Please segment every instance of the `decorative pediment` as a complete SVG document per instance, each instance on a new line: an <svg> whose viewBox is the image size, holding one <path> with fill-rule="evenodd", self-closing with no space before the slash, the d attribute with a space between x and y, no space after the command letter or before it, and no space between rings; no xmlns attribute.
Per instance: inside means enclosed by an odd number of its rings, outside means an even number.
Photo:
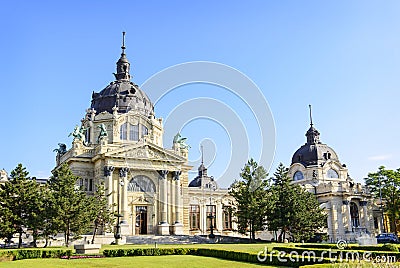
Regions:
<svg viewBox="0 0 400 268"><path fill-rule="evenodd" d="M96 116L95 115L95 120L102 120L111 119L113 118L112 114L111 114L106 111L104 111L100 113Z"/></svg>
<svg viewBox="0 0 400 268"><path fill-rule="evenodd" d="M115 158L136 159L153 160L170 162L174 162L185 163L186 161L185 159L169 151L149 143L141 143L143 144L138 144L125 146L112 151L107 152L105 155L107 157Z"/></svg>

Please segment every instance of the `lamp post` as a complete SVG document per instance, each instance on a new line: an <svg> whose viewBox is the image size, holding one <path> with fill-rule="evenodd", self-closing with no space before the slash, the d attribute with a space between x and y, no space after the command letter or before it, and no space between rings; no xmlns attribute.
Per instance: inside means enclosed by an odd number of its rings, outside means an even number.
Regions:
<svg viewBox="0 0 400 268"><path fill-rule="evenodd" d="M118 185L117 190L117 216L116 214L117 219L116 230L114 236L115 240L115 244L118 245L119 243L119 239L121 239L120 221L120 219L122 216L120 213L120 186L121 188L124 184L125 183L121 180Z"/></svg>
<svg viewBox="0 0 400 268"><path fill-rule="evenodd" d="M211 182L213 181L213 177L211 175L209 184L210 192L210 215L208 217L210 220L210 231L209 238L213 239L215 236L213 232L214 227L213 224L214 215L213 214L212 197L212 193L211 191L213 186L212 186Z"/></svg>
<svg viewBox="0 0 400 268"><path fill-rule="evenodd" d="M380 203L380 209L382 214L381 217L381 222L383 230L383 233L386 233L386 229L384 223L384 212L382 199L381 184L381 178L382 177L378 176L379 187Z"/></svg>

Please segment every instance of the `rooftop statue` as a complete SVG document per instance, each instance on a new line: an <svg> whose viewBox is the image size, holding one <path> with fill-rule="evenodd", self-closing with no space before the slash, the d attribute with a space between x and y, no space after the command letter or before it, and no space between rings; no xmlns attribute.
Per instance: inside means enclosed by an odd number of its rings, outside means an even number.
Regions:
<svg viewBox="0 0 400 268"><path fill-rule="evenodd" d="M82 126L79 128L78 125L76 125L73 132L68 135L68 137L73 136L75 142L75 140L83 140L85 136L86 129Z"/></svg>
<svg viewBox="0 0 400 268"><path fill-rule="evenodd" d="M57 152L57 154L62 155L66 153L67 152L66 147L66 145L62 143L58 143L59 147L59 148L53 150L53 152Z"/></svg>
<svg viewBox="0 0 400 268"><path fill-rule="evenodd" d="M183 149L187 149L191 147L187 144L186 143L187 138L183 137L182 138L179 132L174 136L173 143L174 144L179 144L179 148Z"/></svg>
<svg viewBox="0 0 400 268"><path fill-rule="evenodd" d="M97 127L101 130L100 131L98 138L98 143L103 137L107 137L108 135L107 130L105 124L101 123L103 124L101 124Z"/></svg>

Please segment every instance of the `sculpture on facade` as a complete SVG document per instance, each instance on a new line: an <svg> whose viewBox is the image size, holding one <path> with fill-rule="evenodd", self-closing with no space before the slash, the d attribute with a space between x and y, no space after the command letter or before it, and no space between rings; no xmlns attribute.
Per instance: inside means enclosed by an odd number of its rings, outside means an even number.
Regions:
<svg viewBox="0 0 400 268"><path fill-rule="evenodd" d="M186 143L187 138L181 137L180 133L179 132L174 136L173 140L173 144L178 144L180 149L187 149L191 147L187 144Z"/></svg>
<svg viewBox="0 0 400 268"><path fill-rule="evenodd" d="M53 150L53 152L57 152L58 155L62 155L66 153L67 152L66 148L66 144L60 143L58 143L59 148Z"/></svg>
<svg viewBox="0 0 400 268"><path fill-rule="evenodd" d="M108 135L107 130L105 124L101 123L103 124L101 124L97 127L101 130L100 131L98 138L98 143L103 137L107 137Z"/></svg>
<svg viewBox="0 0 400 268"><path fill-rule="evenodd" d="M68 137L73 136L74 140L73 138L74 142L76 140L83 140L85 136L86 129L82 126L81 125L80 129L78 125L76 125L73 132L68 135Z"/></svg>

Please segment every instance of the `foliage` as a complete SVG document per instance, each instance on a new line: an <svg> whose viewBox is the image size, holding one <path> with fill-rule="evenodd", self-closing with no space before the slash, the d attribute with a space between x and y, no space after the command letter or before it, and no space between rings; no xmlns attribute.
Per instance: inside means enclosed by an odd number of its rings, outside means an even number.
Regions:
<svg viewBox="0 0 400 268"><path fill-rule="evenodd" d="M392 229L397 234L396 225L396 221L400 220L400 168L396 170L387 170L384 166L380 166L377 172L373 173L369 173L367 178L365 178L365 183L366 185L378 200L381 193L384 208L384 212L385 211L389 217Z"/></svg>
<svg viewBox="0 0 400 268"><path fill-rule="evenodd" d="M72 255L72 250L70 249L19 249L17 250L1 250L0 253L0 257L5 256L7 256L12 260L33 259L38 258L59 258L62 256L68 256Z"/></svg>
<svg viewBox="0 0 400 268"><path fill-rule="evenodd" d="M286 237L286 233L289 233L294 241L307 240L314 236L315 233L326 227L327 221L327 216L323 208L321 208L315 196L299 185L291 183L291 179L287 175L288 169L281 163L274 174L273 183L271 190L273 194L274 204L273 208L269 217L268 225L269 229L277 232L280 231L278 238L278 241L283 241Z"/></svg>
<svg viewBox="0 0 400 268"><path fill-rule="evenodd" d="M197 250L198 249L190 248L136 248L134 249L107 249L103 251L104 256L109 257L113 257L134 256L149 256L172 255L194 255Z"/></svg>
<svg viewBox="0 0 400 268"><path fill-rule="evenodd" d="M31 227L36 238L40 222L39 218L40 212L38 208L41 206L42 199L41 198L41 191L40 187L35 181L28 177L29 173L25 170L27 169L21 165L23 164L18 164L16 168L10 172L10 179L1 185L0 197L1 201L0 222L1 220L0 229L0 235L7 238L9 243L14 233L18 233L19 237L18 248L20 248L22 244L22 235L27 227Z"/></svg>
<svg viewBox="0 0 400 268"><path fill-rule="evenodd" d="M89 231L93 218L92 217L93 213L91 212L92 204L90 200L82 190L76 187L77 176L73 175L67 164L62 164L54 173L49 182L50 198L50 208L52 212L52 228L64 233L65 245L68 246L72 235L76 237L88 231Z"/></svg>
<svg viewBox="0 0 400 268"><path fill-rule="evenodd" d="M229 192L231 196L235 198L236 204L234 215L238 224L238 231L244 234L248 232L251 239L255 240L255 232L264 229L268 213L272 206L269 190L270 186L270 182L267 178L267 173L263 167L258 165L252 158L245 165L240 174L241 180L239 181L235 181L231 186Z"/></svg>
<svg viewBox="0 0 400 268"><path fill-rule="evenodd" d="M399 252L399 248L396 245L392 244L385 244L382 246L382 250L386 251Z"/></svg>
<svg viewBox="0 0 400 268"><path fill-rule="evenodd" d="M95 236L99 228L106 231L110 232L114 223L115 218L112 210L112 206L108 204L107 196L105 193L105 189L103 181L102 183L96 186L96 191L93 197L90 198L92 216L90 217L94 219L93 224L94 227L92 240L91 243L94 244Z"/></svg>

